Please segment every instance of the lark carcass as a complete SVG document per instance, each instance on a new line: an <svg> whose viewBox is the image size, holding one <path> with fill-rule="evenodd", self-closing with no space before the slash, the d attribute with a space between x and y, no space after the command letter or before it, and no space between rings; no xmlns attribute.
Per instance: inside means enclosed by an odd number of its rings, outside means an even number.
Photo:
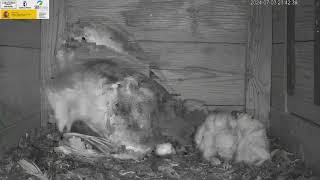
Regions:
<svg viewBox="0 0 320 180"><path fill-rule="evenodd" d="M220 162L218 158L220 157L226 162L233 160L236 162L244 162L250 164L260 165L266 160L270 158L268 147L268 142L264 125L260 122L252 118L248 115L244 113L233 114L228 113L218 112L216 113L212 113L198 129L195 138L196 147L201 151L204 158L205 159L214 163L215 164L219 164Z"/></svg>

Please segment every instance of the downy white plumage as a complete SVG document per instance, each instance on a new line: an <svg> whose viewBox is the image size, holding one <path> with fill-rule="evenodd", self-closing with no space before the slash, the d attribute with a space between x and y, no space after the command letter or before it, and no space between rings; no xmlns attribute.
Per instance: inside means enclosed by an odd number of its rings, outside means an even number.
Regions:
<svg viewBox="0 0 320 180"><path fill-rule="evenodd" d="M226 161L244 162L250 164L259 165L270 158L268 146L268 139L267 141L265 126L257 120L251 118L248 114L242 113L234 116L229 113L220 112L210 114L202 125L198 129L195 136L195 142L198 149L202 152L203 158L214 163L216 163L219 157Z"/></svg>

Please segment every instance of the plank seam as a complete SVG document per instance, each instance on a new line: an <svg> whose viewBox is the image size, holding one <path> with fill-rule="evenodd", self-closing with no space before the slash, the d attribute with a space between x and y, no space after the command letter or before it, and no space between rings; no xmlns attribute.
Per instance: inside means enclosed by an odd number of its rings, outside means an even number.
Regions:
<svg viewBox="0 0 320 180"><path fill-rule="evenodd" d="M0 47L10 47L17 48L28 49L32 49L39 50L42 48L38 48L25 46L10 45L1 45L0 43Z"/></svg>
<svg viewBox="0 0 320 180"><path fill-rule="evenodd" d="M234 42L213 42L207 41L209 42L205 41L168 41L152 40L137 40L135 41L140 42L144 43L142 42L149 43L147 42L154 43L172 43L181 44L179 43L184 44L218 44L235 45L245 45L248 43L244 42L243 43L241 42L238 43Z"/></svg>

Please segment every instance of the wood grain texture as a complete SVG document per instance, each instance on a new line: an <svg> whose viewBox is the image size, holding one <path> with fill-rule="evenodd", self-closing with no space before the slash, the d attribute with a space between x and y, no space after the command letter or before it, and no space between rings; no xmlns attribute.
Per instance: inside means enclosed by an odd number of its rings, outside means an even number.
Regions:
<svg viewBox="0 0 320 180"><path fill-rule="evenodd" d="M229 106L214 106L208 105L207 107L209 111L224 111L228 112L237 111L243 111L245 110L245 106L244 105L242 106L235 106L229 105L231 106L227 105Z"/></svg>
<svg viewBox="0 0 320 180"><path fill-rule="evenodd" d="M316 105L304 102L303 99L295 97L291 97L289 98L288 99L288 109L291 113L312 121L317 124L320 125L320 118L319 120L320 114L320 107Z"/></svg>
<svg viewBox="0 0 320 180"><path fill-rule="evenodd" d="M244 105L244 89L245 55L245 45L226 45L218 44L196 43L170 43L148 42L144 42L140 44L145 49L147 56L157 63L157 76L160 77L161 82L165 87L169 86L169 92L181 95L181 98L186 99L197 99L202 100L211 105Z"/></svg>
<svg viewBox="0 0 320 180"><path fill-rule="evenodd" d="M312 167L315 174L320 174L320 169L318 165L320 161L319 150L320 150L320 146L316 143L320 134L320 127L311 121L310 120L316 111L320 113L320 109L316 110L314 106L310 106L311 96L312 94L310 86L312 82L311 78L313 77L312 65L313 59L313 42L295 42L296 69L296 82L295 95L294 97L286 95L287 90L286 83L286 57L285 50L280 50L286 46L286 43L282 44L273 44L272 69L272 104L270 116L270 125L271 135L278 138L282 143L286 145L289 150L299 155L311 169ZM308 21L310 22L303 22L301 14L301 5L296 5L296 15L298 15L296 23L296 40L308 41L312 35L310 25L312 21L307 18L303 21ZM300 4L309 3L309 4L313 2L313 0L309 1L299 1ZM300 98L298 99L294 99L295 96ZM286 97L282 98L282 93ZM319 120L320 115L316 115Z"/></svg>
<svg viewBox="0 0 320 180"><path fill-rule="evenodd" d="M300 155L301 159L304 160L308 167L312 168L315 174L320 174L320 165L319 167L320 159L320 154L319 156L320 148L320 143L314 143L319 141L320 133L320 127L306 121L298 117L291 115L288 113L280 112L276 110L271 110L271 119L270 126L272 136L280 139L282 143L284 143L287 147L291 151Z"/></svg>
<svg viewBox="0 0 320 180"><path fill-rule="evenodd" d="M33 113L35 114L30 114L30 115L21 119L19 119L19 123L12 124L11 126L1 131L0 132L0 158L3 157L4 153L8 152L8 149L12 147L16 147L18 145L20 138L24 136L27 132L30 135L33 130L38 129L39 129L40 125L40 113Z"/></svg>
<svg viewBox="0 0 320 180"><path fill-rule="evenodd" d="M283 87L285 82L283 78L279 77L272 77L271 100L271 107L275 109L281 110L281 111L285 112L286 106L286 93L284 88Z"/></svg>
<svg viewBox="0 0 320 180"><path fill-rule="evenodd" d="M123 0L113 1L94 0L90 1L82 0L66 0L68 23L74 22L81 18L88 16L108 17L122 24L132 32L137 40L179 41L223 42L234 43L246 43L247 39L247 12L248 4L246 0L241 0L237 1L231 0L218 0L214 1L208 0L155 0L151 1L147 0L135 0L127 1Z"/></svg>
<svg viewBox="0 0 320 180"><path fill-rule="evenodd" d="M286 66L285 61L286 63L285 56L285 45L283 44L273 44L272 47L272 59L271 72L272 76L271 81L271 104L272 108L282 110L280 111L285 111L286 106L285 102L286 98L286 81L285 70Z"/></svg>
<svg viewBox="0 0 320 180"><path fill-rule="evenodd" d="M314 38L315 36L314 48L314 88L314 104L320 106L320 26L319 22L320 18L320 2L319 0L315 0L315 22Z"/></svg>
<svg viewBox="0 0 320 180"><path fill-rule="evenodd" d="M204 78L194 79L190 79L174 81L170 80L167 84L172 87L178 93L182 99L196 99L204 101L209 105L242 105L244 102L243 98L244 90L243 83L244 79L240 77L220 77L215 78L210 78L208 79Z"/></svg>
<svg viewBox="0 0 320 180"><path fill-rule="evenodd" d="M41 20L41 88L41 120L42 126L46 126L48 117L49 106L46 97L44 93L44 88L48 80L53 77L57 66L55 57L56 51L56 47L58 47L61 42L59 38L61 38L63 34L65 25L65 17L64 0L58 0L60 1L54 0L56 1L50 1L50 20Z"/></svg>
<svg viewBox="0 0 320 180"><path fill-rule="evenodd" d="M40 49L40 22L36 20L3 20L1 21L0 22L0 46L13 46L18 47L35 48Z"/></svg>
<svg viewBox="0 0 320 180"><path fill-rule="evenodd" d="M316 123L320 124L320 106L316 106L314 103L314 55L313 51L314 43L312 42L296 42L296 69L295 67L296 75L296 80L295 91L293 96L288 96L288 108L289 112L296 114L307 119L311 120Z"/></svg>
<svg viewBox="0 0 320 180"><path fill-rule="evenodd" d="M156 65L164 69L170 69L189 67L199 67L206 68L213 71L223 72L229 74L244 74L245 70L245 55L246 45L222 44L198 43L187 43L179 42L181 43L149 42L140 42L140 44L146 53L148 58L157 63Z"/></svg>
<svg viewBox="0 0 320 180"><path fill-rule="evenodd" d="M294 96L295 96L307 103L313 104L313 100L314 74L314 55L313 51L314 43L312 42L296 42L295 45L295 49L296 49L295 53L296 61L295 75L296 80L295 91Z"/></svg>
<svg viewBox="0 0 320 180"><path fill-rule="evenodd" d="M159 79L156 79L170 94L175 95L184 100L189 99L194 99L202 101L206 104L214 106L217 105L221 105L225 106L232 105L244 105L244 76L238 75L230 75L222 74L214 72L204 68L182 68L180 69L152 69L152 72L156 74Z"/></svg>
<svg viewBox="0 0 320 180"><path fill-rule="evenodd" d="M5 103L1 102L0 103L0 131L6 128L11 126L17 122L22 116L14 107L9 107L9 105Z"/></svg>
<svg viewBox="0 0 320 180"><path fill-rule="evenodd" d="M306 0L302 1L299 1L299 4L296 6L295 11L295 31L296 29L295 38L296 40L301 41L314 40L314 31L315 17L314 0Z"/></svg>
<svg viewBox="0 0 320 180"><path fill-rule="evenodd" d="M287 93L288 95L292 95L294 94L295 84L295 65L296 67L295 58L295 6L290 6L288 7L287 8L287 25L286 48L286 60L287 66L286 70L287 80Z"/></svg>
<svg viewBox="0 0 320 180"><path fill-rule="evenodd" d="M272 65L271 63L272 72L271 70L272 76L278 77L282 77L286 75L284 73L285 71L286 67L286 62L285 56L286 58L285 44L273 44L272 47Z"/></svg>
<svg viewBox="0 0 320 180"><path fill-rule="evenodd" d="M16 121L35 113L40 113L40 75L39 71L40 61L40 50L36 49L25 48L7 47L0 47L0 60L3 66L0 71L0 82L1 86L0 91L0 102L2 106L0 110L6 110L5 115L2 111L1 116L1 122L4 123L2 128L5 128L16 122ZM37 119L39 125L41 120Z"/></svg>
<svg viewBox="0 0 320 180"><path fill-rule="evenodd" d="M286 35L285 31L286 23L285 17L286 19L286 10L285 6L273 6L272 9L272 33L273 43L284 43L285 39L285 35Z"/></svg>
<svg viewBox="0 0 320 180"><path fill-rule="evenodd" d="M256 118L263 122L268 123L269 114L270 106L270 98L271 76L271 65L272 43L272 14L271 7L265 6L250 6L249 27L249 33L247 53L246 68L246 111L251 114Z"/></svg>
<svg viewBox="0 0 320 180"><path fill-rule="evenodd" d="M156 0L152 1L142 0L125 1L121 0L115 2L99 0L88 1L80 0L65 0L65 6L66 10L67 24L75 23L80 19L85 22L87 18L97 17L93 20L100 23L104 18L108 18L123 25L138 41L147 53L148 57L158 66L154 73L163 77L160 80L162 84L174 94L180 94L181 98L206 100L207 105L244 105L244 82L245 60L245 52L247 40L247 25L248 5L245 0L236 1L228 0L220 0L216 1L204 0Z"/></svg>

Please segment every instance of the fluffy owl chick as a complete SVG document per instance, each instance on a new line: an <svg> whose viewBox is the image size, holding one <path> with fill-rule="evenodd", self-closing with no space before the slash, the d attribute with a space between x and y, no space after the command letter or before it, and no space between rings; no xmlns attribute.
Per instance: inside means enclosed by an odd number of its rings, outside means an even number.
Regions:
<svg viewBox="0 0 320 180"><path fill-rule="evenodd" d="M247 114L242 114L238 116L237 125L237 131L239 140L238 144L237 153L235 160L237 162L244 162L248 164L251 164L260 165L265 161L269 159L270 159L269 147L266 132L265 126L260 122L257 120L252 118Z"/></svg>
<svg viewBox="0 0 320 180"><path fill-rule="evenodd" d="M226 162L233 160L236 162L243 162L247 164L260 165L266 160L270 159L269 147L264 124L244 113L237 114L236 116L226 113L219 112L209 115L203 124L198 129L195 138L195 142L198 149L202 152L203 158L217 165L217 157L222 157Z"/></svg>
<svg viewBox="0 0 320 180"><path fill-rule="evenodd" d="M214 113L208 116L204 123L199 127L196 133L195 137L195 141L197 148L201 151L204 158L205 159L214 163L217 161L217 157L222 157L226 162L232 160L237 148L237 137L235 129L237 124L236 120L229 114L220 112L218 113Z"/></svg>

